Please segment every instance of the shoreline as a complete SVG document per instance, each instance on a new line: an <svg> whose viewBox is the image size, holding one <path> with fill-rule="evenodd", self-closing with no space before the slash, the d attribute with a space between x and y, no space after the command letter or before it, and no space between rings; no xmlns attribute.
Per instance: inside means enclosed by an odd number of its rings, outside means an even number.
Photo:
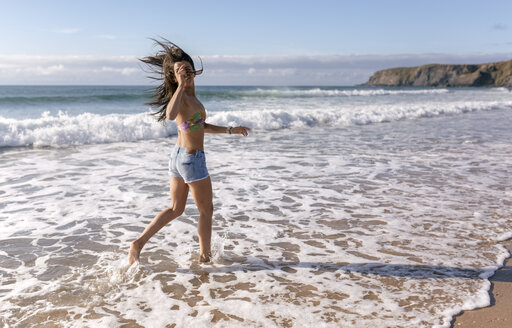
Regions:
<svg viewBox="0 0 512 328"><path fill-rule="evenodd" d="M489 292L491 299L491 304L487 307L464 311L456 315L452 321L451 328L479 328L483 327L496 328L506 328L512 326L512 313L510 310L510 300L512 300L512 258L508 257L502 267L496 271L494 275L489 278L491 285ZM510 253L512 250L512 239L502 243Z"/></svg>

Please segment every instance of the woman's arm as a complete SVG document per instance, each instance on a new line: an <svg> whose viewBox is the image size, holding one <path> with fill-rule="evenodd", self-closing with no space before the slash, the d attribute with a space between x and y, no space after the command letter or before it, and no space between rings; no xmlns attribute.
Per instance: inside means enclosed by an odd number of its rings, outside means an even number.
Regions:
<svg viewBox="0 0 512 328"><path fill-rule="evenodd" d="M179 113L180 109L183 99L184 89L183 84L180 84L167 105L166 110L166 119L169 120L175 120L178 113Z"/></svg>
<svg viewBox="0 0 512 328"><path fill-rule="evenodd" d="M243 134L241 135L247 136L250 129L246 127L241 126L235 127L223 127L205 123L204 126L204 132L207 133L220 133L239 134Z"/></svg>
<svg viewBox="0 0 512 328"><path fill-rule="evenodd" d="M178 83L178 88L174 93L166 108L166 119L171 120L175 120L182 107L184 94L187 87L194 87L191 84L193 78L186 68L186 65L178 65L175 63L174 69L175 71L176 79Z"/></svg>

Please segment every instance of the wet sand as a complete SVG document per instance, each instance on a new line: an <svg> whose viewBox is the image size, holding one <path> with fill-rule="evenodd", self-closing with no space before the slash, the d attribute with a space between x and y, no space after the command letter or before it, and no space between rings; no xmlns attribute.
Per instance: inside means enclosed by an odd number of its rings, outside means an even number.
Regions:
<svg viewBox="0 0 512 328"><path fill-rule="evenodd" d="M490 292L491 294L491 305L488 307L469 311L465 311L458 315L452 325L453 328L480 328L484 327L489 328L507 328L512 327L512 312L510 311L512 299L512 258L506 260L504 266L495 273L490 279L492 284ZM512 251L512 239L504 243L508 250Z"/></svg>

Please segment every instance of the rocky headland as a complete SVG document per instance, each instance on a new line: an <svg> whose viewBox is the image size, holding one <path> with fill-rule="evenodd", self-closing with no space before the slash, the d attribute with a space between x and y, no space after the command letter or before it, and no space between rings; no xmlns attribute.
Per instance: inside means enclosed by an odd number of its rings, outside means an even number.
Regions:
<svg viewBox="0 0 512 328"><path fill-rule="evenodd" d="M436 87L512 87L512 60L507 61L474 65L455 65L433 64L411 67L394 68L376 71L364 85L369 86L401 86Z"/></svg>

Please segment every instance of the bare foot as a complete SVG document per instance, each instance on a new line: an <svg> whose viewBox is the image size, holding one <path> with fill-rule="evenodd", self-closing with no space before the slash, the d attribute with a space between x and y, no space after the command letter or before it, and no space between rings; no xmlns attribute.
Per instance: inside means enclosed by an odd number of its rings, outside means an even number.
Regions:
<svg viewBox="0 0 512 328"><path fill-rule="evenodd" d="M200 255L200 262L202 263L206 263L211 261L211 255L209 254L204 254Z"/></svg>
<svg viewBox="0 0 512 328"><path fill-rule="evenodd" d="M141 250L139 244L135 241L131 243L130 247L129 256L128 260L130 265L131 265L136 262L139 262L139 257Z"/></svg>

